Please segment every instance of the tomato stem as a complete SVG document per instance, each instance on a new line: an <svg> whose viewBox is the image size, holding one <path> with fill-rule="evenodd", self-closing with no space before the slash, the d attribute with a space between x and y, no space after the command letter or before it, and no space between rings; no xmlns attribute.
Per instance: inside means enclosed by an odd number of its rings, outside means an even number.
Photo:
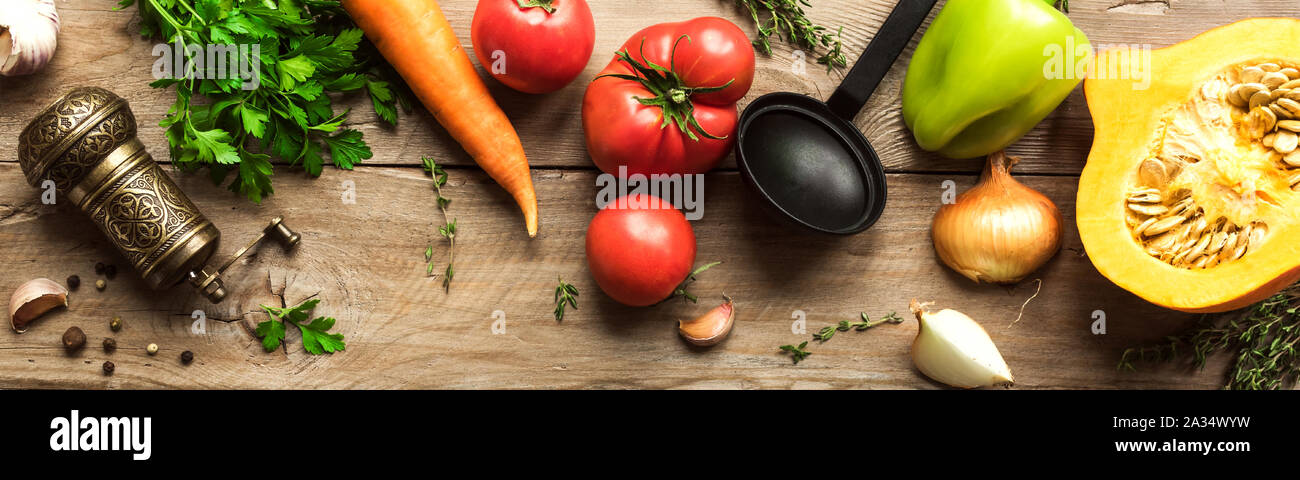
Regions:
<svg viewBox="0 0 1300 480"><path fill-rule="evenodd" d="M692 140L700 141L695 131L706 138L717 140L726 139L709 133L699 124L694 115L694 104L689 100L693 94L719 91L728 87L734 82L734 78L722 85L711 87L688 87L678 74L672 70L675 62L675 53L681 41L690 41L689 35L681 35L674 43L670 56L670 65L666 67L658 65L647 59L644 54L645 38L642 39L639 55L642 61L635 60L626 48L616 52L617 59L631 66L634 74L604 74L595 78L609 77L638 82L655 96L651 98L634 97L639 103L649 106L658 106L663 112L661 129L674 124Z"/></svg>
<svg viewBox="0 0 1300 480"><path fill-rule="evenodd" d="M549 14L555 13L556 9L552 4L555 0L516 0L521 9L534 8L541 8Z"/></svg>

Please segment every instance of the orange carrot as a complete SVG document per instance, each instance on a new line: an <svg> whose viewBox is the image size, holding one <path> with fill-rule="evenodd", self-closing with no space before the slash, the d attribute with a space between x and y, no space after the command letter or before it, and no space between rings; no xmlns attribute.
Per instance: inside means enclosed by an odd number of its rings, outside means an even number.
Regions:
<svg viewBox="0 0 1300 480"><path fill-rule="evenodd" d="M426 108L492 178L511 194L523 212L529 237L535 236L537 231L537 202L525 153L514 127L490 95L435 0L342 0L343 6L369 39L403 78Z"/></svg>

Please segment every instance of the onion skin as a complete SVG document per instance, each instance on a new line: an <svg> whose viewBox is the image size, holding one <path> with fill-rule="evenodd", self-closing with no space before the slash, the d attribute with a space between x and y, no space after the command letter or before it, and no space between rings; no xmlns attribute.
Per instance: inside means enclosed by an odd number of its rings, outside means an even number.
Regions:
<svg viewBox="0 0 1300 480"><path fill-rule="evenodd" d="M1050 260L1061 247L1063 219L1056 205L1044 195L1020 183L1010 176L1010 170L1019 159L998 152L990 155L980 180L975 186L957 196L954 203L943 205L933 219L931 232L935 250L942 262L957 272L978 283L1010 284L1018 282Z"/></svg>

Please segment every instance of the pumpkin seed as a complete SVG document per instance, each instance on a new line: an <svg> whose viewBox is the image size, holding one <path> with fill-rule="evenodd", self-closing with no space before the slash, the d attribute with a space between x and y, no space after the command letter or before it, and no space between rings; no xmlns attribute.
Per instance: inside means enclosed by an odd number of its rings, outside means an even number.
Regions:
<svg viewBox="0 0 1300 480"><path fill-rule="evenodd" d="M1271 98L1267 90L1259 90L1250 96L1248 103L1249 108L1254 109L1258 107L1265 106L1271 102Z"/></svg>
<svg viewBox="0 0 1300 480"><path fill-rule="evenodd" d="M1143 161L1139 168L1139 178L1142 184L1153 188L1157 193L1166 186L1168 178L1168 173L1163 162L1157 159L1150 158Z"/></svg>
<svg viewBox="0 0 1300 480"><path fill-rule="evenodd" d="M1261 222L1256 224L1255 228L1251 230L1250 237L1248 243L1252 248L1258 248L1263 244L1265 236L1267 235L1267 225Z"/></svg>
<svg viewBox="0 0 1300 480"><path fill-rule="evenodd" d="M1277 100L1276 104L1289 112L1292 117L1300 116L1300 102L1289 98L1282 98Z"/></svg>
<svg viewBox="0 0 1300 480"><path fill-rule="evenodd" d="M1279 130L1276 134L1272 147L1281 154L1285 155L1295 151L1300 140L1296 133L1288 130Z"/></svg>
<svg viewBox="0 0 1300 480"><path fill-rule="evenodd" d="M1278 88L1283 84L1290 80L1287 76L1278 72L1271 72L1266 74L1258 81L1271 89Z"/></svg>
<svg viewBox="0 0 1300 480"><path fill-rule="evenodd" d="M1287 94L1289 94L1291 90L1282 88L1278 88L1271 91L1270 94L1270 100L1275 101L1283 97Z"/></svg>
<svg viewBox="0 0 1300 480"><path fill-rule="evenodd" d="M1287 67L1288 68L1283 68L1278 71L1291 79L1296 79L1300 78L1300 70L1295 68Z"/></svg>
<svg viewBox="0 0 1300 480"><path fill-rule="evenodd" d="M1155 216L1168 212L1169 208L1163 205L1155 205L1140 203L1129 203L1128 207L1132 210L1141 214Z"/></svg>
<svg viewBox="0 0 1300 480"><path fill-rule="evenodd" d="M1236 239L1238 235L1237 232L1230 232L1225 240L1224 246L1220 252L1219 259L1221 263L1233 259L1233 255L1235 248Z"/></svg>
<svg viewBox="0 0 1300 480"><path fill-rule="evenodd" d="M1152 237L1169 231L1175 227L1181 225L1187 218L1179 215L1177 216L1171 216L1162 218L1152 217L1145 222L1136 230L1144 236Z"/></svg>
<svg viewBox="0 0 1300 480"><path fill-rule="evenodd" d="M1265 147L1272 148L1274 144L1274 141L1276 137L1276 133L1270 133L1262 137L1261 142Z"/></svg>
<svg viewBox="0 0 1300 480"><path fill-rule="evenodd" d="M1279 89L1290 90L1300 88L1300 79L1294 79L1285 83L1278 87ZM1296 78L1295 76L1290 78Z"/></svg>
<svg viewBox="0 0 1300 480"><path fill-rule="evenodd" d="M1283 162L1292 167L1300 167L1300 151L1293 151L1283 156ZM1290 185L1294 187L1298 183L1300 183L1300 174L1296 174L1289 179Z"/></svg>
<svg viewBox="0 0 1300 480"><path fill-rule="evenodd" d="M1243 83L1258 83L1266 73L1262 68L1257 66L1253 67L1247 67L1242 70L1240 75Z"/></svg>
<svg viewBox="0 0 1300 480"><path fill-rule="evenodd" d="M1250 99L1257 93L1268 91L1267 87L1259 83L1243 83L1234 87L1239 100L1243 103L1248 104Z"/></svg>
<svg viewBox="0 0 1300 480"><path fill-rule="evenodd" d="M1130 202L1143 203L1161 203L1161 195L1157 192L1143 192L1141 193L1135 193L1130 195L1127 200Z"/></svg>
<svg viewBox="0 0 1300 480"><path fill-rule="evenodd" d="M1278 72L1282 68L1278 64L1269 62L1267 63L1262 63L1255 66L1265 72Z"/></svg>
<svg viewBox="0 0 1300 480"><path fill-rule="evenodd" d="M1227 238L1227 233L1223 231L1217 231L1214 235L1205 252L1206 255L1211 255L1216 254L1222 249Z"/></svg>
<svg viewBox="0 0 1300 480"><path fill-rule="evenodd" d="M1200 238L1189 251L1186 258L1196 259L1194 258L1201 256L1208 246L1213 237L1214 236L1208 234L1200 237Z"/></svg>
<svg viewBox="0 0 1300 480"><path fill-rule="evenodd" d="M1276 103L1271 103L1267 107L1278 119L1282 120L1291 118L1292 116L1289 111L1284 108Z"/></svg>
<svg viewBox="0 0 1300 480"><path fill-rule="evenodd" d="M1276 127L1283 130L1287 130L1293 132L1300 132L1300 120L1279 120L1276 125Z"/></svg>

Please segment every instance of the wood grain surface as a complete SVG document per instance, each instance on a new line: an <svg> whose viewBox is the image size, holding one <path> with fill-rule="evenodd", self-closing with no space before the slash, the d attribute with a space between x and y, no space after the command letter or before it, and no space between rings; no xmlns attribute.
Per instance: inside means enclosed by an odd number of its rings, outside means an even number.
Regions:
<svg viewBox="0 0 1300 480"><path fill-rule="evenodd" d="M850 237L811 237L771 221L744 189L731 161L706 177L704 218L694 223L700 262L722 260L693 286L702 303L675 301L651 308L624 308L605 298L590 278L582 249L586 225L595 212L595 174L583 144L579 108L585 84L629 35L647 25L705 15L725 16L753 33L745 13L725 0L670 0L637 4L590 0L597 24L596 55L579 81L550 96L525 96L489 81L492 91L517 127L530 156L541 208L541 235L529 241L510 198L483 174L426 112L402 115L398 128L383 127L363 98L343 98L376 157L353 171L327 170L318 180L283 167L275 178L276 193L258 206L197 175L170 173L224 235L216 260L231 254L276 214L303 235L302 245L292 253L268 244L234 266L228 274L229 299L214 307L184 287L153 293L127 270L100 293L93 288L95 262L125 263L79 211L69 205L43 205L14 160L18 132L39 109L72 86L95 84L129 99L149 150L166 161L166 142L158 126L175 93L150 88L153 40L138 38L134 7L115 13L109 1L58 0L63 23L58 53L48 69L32 77L0 79L0 219L0 292L9 292L29 278L80 275L84 285L71 295L71 306L40 319L26 334L0 333L0 388L940 388L912 368L908 353L916 322L840 334L825 344L810 343L811 357L795 366L776 347L809 339L791 330L797 312L804 312L808 333L865 312L874 317L905 309L913 296L963 311L984 324L1015 373L1018 388L1213 388L1222 383L1222 359L1201 373L1160 365L1132 374L1115 369L1122 348L1156 340L1187 327L1192 317L1153 306L1108 282L1092 268L1073 225L1075 186L1091 142L1091 122L1081 90L1076 90L1056 112L1010 150L1024 159L1017 169L1022 181L1052 197L1066 217L1065 248L1033 279L1042 279L1042 290L1012 327L1022 303L1036 290L1032 280L1011 288L974 285L937 263L929 238L929 221L939 204L942 181L953 180L961 190L974 183L980 160L948 160L920 151L902 123L898 96L910 47L855 121L880 153L890 174L888 209L872 230ZM1097 44L1168 45L1249 15L1300 16L1300 4L1290 0L1072 1L1070 17ZM315 295L323 300L316 313L336 317L349 347L338 355L308 356L291 330L287 348L267 354L250 330L265 317L257 305L297 301ZM437 240L432 185L417 166L421 155L433 155L454 166L446 194L459 225L455 282L449 294L424 273L423 250ZM850 57L858 55L893 5L891 0L815 0L809 14L819 23L844 26ZM744 103L766 92L788 90L826 98L841 78L810 64L803 75L792 73L790 48L779 44L772 58L760 56L755 85ZM724 343L704 350L678 339L675 320L696 316L718 303L724 292L737 300L737 327ZM550 315L557 276L581 289L580 306L558 323ZM474 0L440 1L466 48ZM91 344L79 354L65 355L58 337L73 324L85 329ZM120 350L108 356L97 347L102 336L115 336ZM1105 336L1089 331L1098 309L1108 318ZM127 327L114 335L107 327L112 315L122 315ZM355 205L341 201L347 181L355 186ZM182 350L193 350L196 361L186 367L177 359ZM207 316L202 333L195 333L195 309ZM112 377L99 372L106 358L118 365ZM504 315L505 332L493 334L492 323ZM161 345L157 356L144 353L149 342Z"/></svg>

